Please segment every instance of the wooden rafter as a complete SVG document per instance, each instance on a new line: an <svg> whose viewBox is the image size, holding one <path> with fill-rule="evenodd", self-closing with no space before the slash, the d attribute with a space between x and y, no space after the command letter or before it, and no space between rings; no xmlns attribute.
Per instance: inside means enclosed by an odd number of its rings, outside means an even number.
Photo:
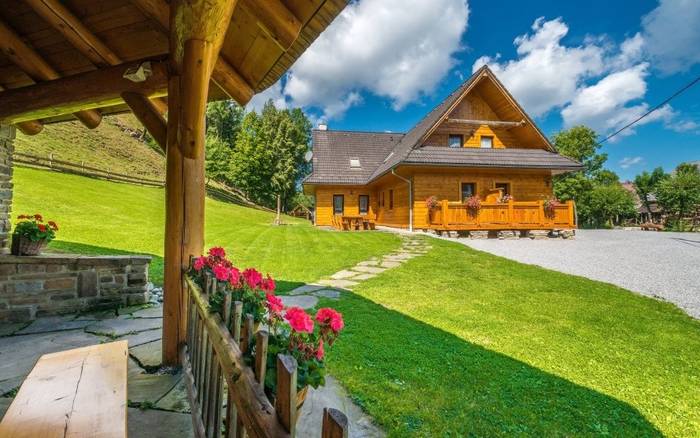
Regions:
<svg viewBox="0 0 700 438"><path fill-rule="evenodd" d="M167 95L168 67L166 62L150 62L151 73L143 82L134 82L123 77L127 70L138 68L143 62L131 62L116 66L104 68L33 85L4 91L0 95L0 122L14 123L74 113L79 109L94 108L117 105L123 102L121 95L124 91L139 93L150 98Z"/></svg>
<svg viewBox="0 0 700 438"><path fill-rule="evenodd" d="M17 129L26 135L35 135L39 133L43 130L43 124L39 121L34 120L30 121L22 122L16 124ZM0 92L4 91L4 87L0 86Z"/></svg>
<svg viewBox="0 0 700 438"><path fill-rule="evenodd" d="M212 73L212 78L217 85L233 99L237 101L239 104L244 105L251 99L254 93L253 87L247 81L237 70L224 59L219 57L214 65ZM170 28L169 5L163 0L132 0L132 2L148 17L159 24L164 32L168 33Z"/></svg>
<svg viewBox="0 0 700 438"><path fill-rule="evenodd" d="M449 123L471 126L479 126L483 125L495 128L509 129L524 126L526 123L525 119L517 122L513 121L505 121L483 120L464 119L454 118L448 118L447 121Z"/></svg>
<svg viewBox="0 0 700 438"><path fill-rule="evenodd" d="M33 10L50 24L97 67L112 66L120 64L124 61L91 31L65 6L57 0L24 0ZM163 114L167 108L167 104L163 102L154 102L154 106Z"/></svg>
<svg viewBox="0 0 700 438"><path fill-rule="evenodd" d="M279 0L240 0L240 6L257 18L259 24L273 39L280 47L281 49L287 51L298 37L302 28L302 24L296 16Z"/></svg>
<svg viewBox="0 0 700 438"><path fill-rule="evenodd" d="M166 139L167 135L166 121L159 110L154 103L142 94L130 92L125 92L121 96L137 118L145 127L165 153L167 143Z"/></svg>
<svg viewBox="0 0 700 438"><path fill-rule="evenodd" d="M8 58L28 75L36 82L48 81L52 81L60 78L60 74L56 71L36 52L30 47L8 26L4 22L0 21L0 49ZM73 114L86 126L91 129L97 127L101 121L101 114L96 110L80 110Z"/></svg>

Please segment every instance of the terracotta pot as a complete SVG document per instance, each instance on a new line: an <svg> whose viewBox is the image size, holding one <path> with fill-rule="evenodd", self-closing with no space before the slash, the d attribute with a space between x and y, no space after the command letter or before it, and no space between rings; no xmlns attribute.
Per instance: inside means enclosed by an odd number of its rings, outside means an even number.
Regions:
<svg viewBox="0 0 700 438"><path fill-rule="evenodd" d="M11 251L13 255L22 256L35 256L40 254L47 246L48 242L44 239L37 241L33 241L24 236L13 234Z"/></svg>

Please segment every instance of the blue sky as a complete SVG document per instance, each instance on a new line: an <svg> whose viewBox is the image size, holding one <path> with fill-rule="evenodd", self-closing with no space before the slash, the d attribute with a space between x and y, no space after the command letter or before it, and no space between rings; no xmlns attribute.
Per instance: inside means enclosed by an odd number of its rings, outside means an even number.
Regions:
<svg viewBox="0 0 700 438"><path fill-rule="evenodd" d="M622 1L528 1L524 8L522 1L452 0L362 0L353 3L302 57L282 81L255 99L259 102L270 97L281 105L302 106L313 121L326 120L331 129L406 131L483 63L488 63L548 136L578 122L592 126L604 137L672 94L700 74L700 0ZM683 161L700 160L700 83L637 126L602 147L609 156L607 166L626 179L657 166L670 170Z"/></svg>

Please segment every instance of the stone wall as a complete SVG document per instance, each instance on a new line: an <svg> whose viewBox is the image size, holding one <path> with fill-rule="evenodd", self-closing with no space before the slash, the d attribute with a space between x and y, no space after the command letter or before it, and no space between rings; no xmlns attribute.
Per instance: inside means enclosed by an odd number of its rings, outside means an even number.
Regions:
<svg viewBox="0 0 700 438"><path fill-rule="evenodd" d="M15 136L15 128L12 126L0 125L0 254L5 254L9 252L9 245L11 225L10 219L12 199L12 165L13 143Z"/></svg>
<svg viewBox="0 0 700 438"><path fill-rule="evenodd" d="M26 256L19 257L6 255L0 257L0 321L29 321L39 316L78 312L89 309L114 307L146 303L149 299L148 284L148 268L151 258L147 256L85 256L57 254L58 255Z"/></svg>

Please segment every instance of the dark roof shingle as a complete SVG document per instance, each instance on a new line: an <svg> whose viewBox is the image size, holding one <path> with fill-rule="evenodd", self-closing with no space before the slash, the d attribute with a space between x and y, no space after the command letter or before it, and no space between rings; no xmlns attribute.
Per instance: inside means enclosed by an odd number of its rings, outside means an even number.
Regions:
<svg viewBox="0 0 700 438"><path fill-rule="evenodd" d="M577 170L582 168L581 164L561 155L541 149L507 148L501 149L465 148L456 148L428 146L410 150L407 157L403 160L401 164L420 164L454 166L517 168L530 168L564 170Z"/></svg>

